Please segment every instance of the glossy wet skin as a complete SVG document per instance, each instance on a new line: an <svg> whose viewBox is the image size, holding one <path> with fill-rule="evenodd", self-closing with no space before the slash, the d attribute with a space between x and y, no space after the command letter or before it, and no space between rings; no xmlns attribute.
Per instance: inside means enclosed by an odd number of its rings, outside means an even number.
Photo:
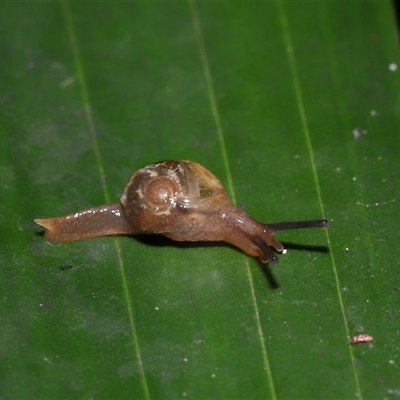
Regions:
<svg viewBox="0 0 400 400"><path fill-rule="evenodd" d="M263 224L254 220L243 211L233 206L219 180L209 171L197 163L179 160L181 161L165 161L150 165L136 172L129 181L119 203L95 207L63 217L44 219L35 219L36 223L46 228L44 237L49 241L62 242L79 240L108 235L122 234L126 235L145 234L159 234L178 241L224 241L232 244L251 256L258 257L264 263L277 263L278 259L271 247L280 253L283 249L282 244L272 238L272 234L284 230L310 228L327 228L327 220L320 220Z"/></svg>

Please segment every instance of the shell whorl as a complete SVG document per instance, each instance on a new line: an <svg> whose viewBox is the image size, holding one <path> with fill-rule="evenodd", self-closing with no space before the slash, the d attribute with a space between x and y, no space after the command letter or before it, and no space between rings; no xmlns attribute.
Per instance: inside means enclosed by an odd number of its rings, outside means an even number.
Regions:
<svg viewBox="0 0 400 400"><path fill-rule="evenodd" d="M161 233L167 231L171 224L170 220L176 211L192 211L201 206L203 200L225 192L219 180L211 173L199 164L191 161L180 160L176 161L163 161L153 164L141 169L134 174L126 186L124 193L121 199L129 221L145 232L149 227L154 225L154 218L157 218L157 230Z"/></svg>

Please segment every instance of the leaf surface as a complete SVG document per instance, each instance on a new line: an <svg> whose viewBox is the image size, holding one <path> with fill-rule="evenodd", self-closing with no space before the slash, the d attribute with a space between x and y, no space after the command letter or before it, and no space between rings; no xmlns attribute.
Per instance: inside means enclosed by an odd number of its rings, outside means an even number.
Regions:
<svg viewBox="0 0 400 400"><path fill-rule="evenodd" d="M195 398L269 398L273 399L332 398L388 399L398 397L399 329L400 308L398 231L399 211L399 57L393 13L390 2L238 2L183 2L58 2L2 3L0 17L0 84L1 100L0 201L1 351L0 396L6 398ZM288 250L278 266L265 266L225 244L176 243L160 238L109 237L65 244L46 243L32 219L62 215L118 200L128 179L135 170L161 159L192 159L205 166L221 179L235 204L262 222L327 218L331 221L329 229L286 232L277 236ZM365 332L374 337L373 343L349 346L348 337Z"/></svg>

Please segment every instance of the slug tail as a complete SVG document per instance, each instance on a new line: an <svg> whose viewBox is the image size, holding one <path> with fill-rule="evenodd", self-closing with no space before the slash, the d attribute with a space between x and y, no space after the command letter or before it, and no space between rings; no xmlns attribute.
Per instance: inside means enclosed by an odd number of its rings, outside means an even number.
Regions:
<svg viewBox="0 0 400 400"><path fill-rule="evenodd" d="M111 235L122 234L130 235L136 233L127 220L121 204L116 202L115 204L100 206L65 216L45 219L34 219L35 223L45 228L44 236L46 240L53 242L67 242L87 239L95 237Z"/></svg>

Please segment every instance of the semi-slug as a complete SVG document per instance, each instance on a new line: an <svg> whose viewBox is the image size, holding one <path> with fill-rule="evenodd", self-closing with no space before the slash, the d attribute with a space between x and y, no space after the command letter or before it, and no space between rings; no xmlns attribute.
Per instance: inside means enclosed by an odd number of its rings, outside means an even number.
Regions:
<svg viewBox="0 0 400 400"><path fill-rule="evenodd" d="M243 211L233 206L219 180L207 169L195 162L179 160L158 162L138 170L129 180L119 203L99 206L65 216L46 219L35 219L35 222L45 228L45 238L50 241L57 242L73 241L107 235L160 234L177 241L224 241L232 244L251 256L258 257L264 263L277 263L278 259L271 247L280 253L283 249L283 245L271 236L276 233L283 230L309 228L326 228L328 224L326 219L307 221L270 223L264 224L256 221Z"/></svg>

